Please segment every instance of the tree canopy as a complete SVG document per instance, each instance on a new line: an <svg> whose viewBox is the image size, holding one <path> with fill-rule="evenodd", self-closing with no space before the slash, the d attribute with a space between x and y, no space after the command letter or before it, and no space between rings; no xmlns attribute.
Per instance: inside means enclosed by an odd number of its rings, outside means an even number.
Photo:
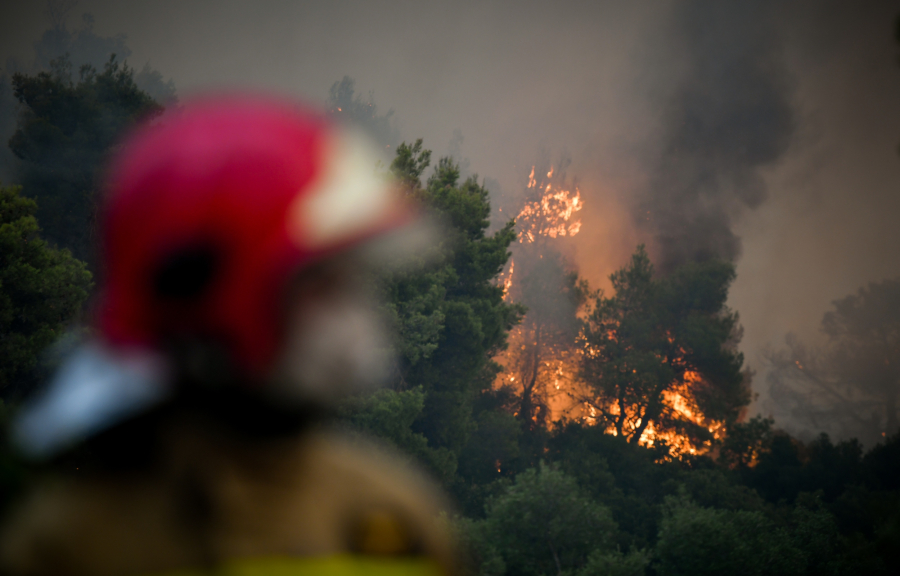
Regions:
<svg viewBox="0 0 900 576"><path fill-rule="evenodd" d="M36 206L34 201L21 196L19 187L0 187L0 359L0 396L7 397L24 393L34 382L34 372L40 353L57 339L79 311L91 287L91 276L83 263L72 257L69 251L52 248L39 236L39 228L35 218Z"/></svg>
<svg viewBox="0 0 900 576"><path fill-rule="evenodd" d="M123 131L140 119L160 113L163 108L136 86L133 69L119 63L113 55L100 73L88 64L80 67L77 80L73 80L71 64L65 56L53 61L51 71L43 71L33 75L15 74L12 81L15 96L21 105L17 128L9 143L13 152L21 161L17 180L22 185L25 194L38 201L37 217L44 228L47 240L61 247L67 248L79 259L92 261L92 238L99 176L110 148Z"/></svg>
<svg viewBox="0 0 900 576"><path fill-rule="evenodd" d="M608 509L589 498L573 479L562 472L543 465L520 473L508 490L488 503L486 518L467 525L468 535L480 547L480 562L498 572L531 576L567 574L586 565L592 552L606 553L613 551L617 527Z"/></svg>
<svg viewBox="0 0 900 576"><path fill-rule="evenodd" d="M386 302L385 311L399 335L396 346L400 359L392 389L379 394L377 403L359 404L349 410L351 421L371 423L375 411L381 411L380 422L403 417L412 413L411 434L393 429L384 436L397 445L415 445L414 451L449 486L453 484L457 462L479 425L473 409L479 395L489 390L498 367L491 358L506 345L506 333L517 320L521 308L504 302L496 278L509 256L507 249L515 237L511 223L493 234L487 234L490 213L489 194L475 175L460 182L459 169L449 158L441 158L430 177L423 183L423 176L431 161L431 153L418 142L400 144L390 170L409 196L420 202L443 226L440 243L420 249L418 260L403 269L388 271L381 282Z"/></svg>

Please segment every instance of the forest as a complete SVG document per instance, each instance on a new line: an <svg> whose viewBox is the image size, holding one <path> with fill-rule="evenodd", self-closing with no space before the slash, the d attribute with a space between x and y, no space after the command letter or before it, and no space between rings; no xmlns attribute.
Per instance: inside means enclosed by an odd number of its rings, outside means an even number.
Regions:
<svg viewBox="0 0 900 576"><path fill-rule="evenodd" d="M510 219L497 223L486 184L452 157L435 158L422 140L401 142L389 119L345 77L333 85L324 111L338 121L356 123L395 153L387 170L410 196L445 223L444 238L413 264L373 279L384 299L383 313L397 333L392 381L377 392L344 401L335 419L350 432L378 437L426 469L450 494L455 507L441 518L460 540L464 573L488 576L691 574L900 574L900 367L900 278L870 283L837 301L821 321L828 344L816 347L795 339L769 355L769 394L819 435L794 438L770 418L748 417L753 376L739 351L741 320L725 303L736 272L732 261L711 258L656 265L644 245L635 246L629 261L611 276L609 293L590 287L554 243L579 232L580 196L564 162L536 162ZM124 129L178 106L174 85L149 67L137 72L123 60L129 51L121 39L97 37L86 20L80 29L51 28L36 46L38 57L31 68L0 77L4 177L0 197L0 417L5 420L53 367L44 350L76 330L87 309L97 273L93 231L104 160ZM0 465L0 506L5 509L34 473L4 444Z"/></svg>

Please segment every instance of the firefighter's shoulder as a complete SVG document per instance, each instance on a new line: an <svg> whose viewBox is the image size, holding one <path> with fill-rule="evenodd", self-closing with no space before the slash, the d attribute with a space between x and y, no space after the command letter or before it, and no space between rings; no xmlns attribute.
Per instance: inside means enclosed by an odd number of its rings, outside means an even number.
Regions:
<svg viewBox="0 0 900 576"><path fill-rule="evenodd" d="M286 442L263 445L180 435L179 447L159 470L127 478L95 476L48 483L39 488L5 527L0 562L0 574L59 574L192 574L212 567L233 574L294 573L341 575L346 573L445 574L452 571L452 546L437 516L446 506L440 492L426 477L393 451L370 441L325 430Z"/></svg>

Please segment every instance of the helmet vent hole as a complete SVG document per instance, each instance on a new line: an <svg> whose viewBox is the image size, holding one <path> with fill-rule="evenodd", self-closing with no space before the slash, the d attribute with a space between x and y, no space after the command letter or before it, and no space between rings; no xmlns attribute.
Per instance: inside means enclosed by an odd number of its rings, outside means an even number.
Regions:
<svg viewBox="0 0 900 576"><path fill-rule="evenodd" d="M217 251L208 246L201 246L182 250L168 257L155 275L154 284L155 293L159 298L169 300L190 300L198 298L206 292L216 273L219 262Z"/></svg>

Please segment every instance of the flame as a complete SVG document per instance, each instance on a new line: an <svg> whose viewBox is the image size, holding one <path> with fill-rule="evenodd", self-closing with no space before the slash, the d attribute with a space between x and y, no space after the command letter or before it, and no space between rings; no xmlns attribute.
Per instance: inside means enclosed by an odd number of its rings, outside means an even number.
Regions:
<svg viewBox="0 0 900 576"><path fill-rule="evenodd" d="M578 369L577 347L571 342L567 344L537 336L542 330L539 324L535 325L526 312L525 320L510 332L507 350L495 358L504 368L495 381L496 387L513 386L521 393L533 394L537 409L533 415L536 424L550 423L568 412L573 404L577 404L572 395ZM508 269L498 278L505 300L516 299L519 295L519 284L528 273L529 266L542 259L545 245L536 243L540 240L553 242L557 238L577 235L582 225L576 214L584 207L579 191L575 186L566 186L564 172L553 167L544 172L533 165L530 169L525 188L525 202L516 217L518 243L513 247L514 257L510 259ZM521 270L516 273L517 263Z"/></svg>
<svg viewBox="0 0 900 576"><path fill-rule="evenodd" d="M726 431L724 421L712 420L704 417L693 398L692 390L703 384L703 377L698 373L690 370L685 372L683 378L672 383L670 388L662 392L662 403L669 419L676 419L707 429L712 437L711 441L696 443L689 436L669 430L659 431L651 421L642 432L638 444L649 448L664 443L668 448L670 456L676 458L686 455L700 455L708 453L712 450L714 442L723 439ZM580 406L582 415L578 419L586 424L593 425L600 423L598 406L590 402L585 402ZM636 433L641 424L641 416L634 407L626 407L626 434ZM620 414L619 406L613 402L604 407L609 414L616 416ZM613 424L606 427L606 432L615 436L619 433Z"/></svg>
<svg viewBox="0 0 900 576"><path fill-rule="evenodd" d="M542 421L551 426L564 419L581 421L586 424L601 424L603 415L619 414L618 405L600 405L587 385L577 379L578 368L585 355L594 356L601 351L590 348L582 334L569 344L536 343L535 326L530 326L527 320L510 331L508 349L496 359L504 368L497 378L496 386L514 386L521 393L535 384L535 377L540 383L529 392L539 395L545 412L535 411L535 418L542 414ZM552 242L559 238L576 236L583 226L578 214L584 207L578 186L565 186L563 174L550 167L543 179L533 165L527 178L526 193L529 197L517 215L518 247L513 250L521 260L519 277L515 275L515 259L511 258L508 269L500 278L504 299L515 299L523 271L527 277L529 258L542 258L544 242ZM722 438L725 432L724 422L706 420L695 400L693 391L704 385L700 373L687 369L682 358L674 358L671 364L682 368L683 376L669 385L660 398L665 419L708 429L713 441L695 442L690 435L667 429L659 431L652 421L641 429L640 406L626 407L626 424L622 432L630 437L642 429L638 444L649 447L666 444L672 457L710 452L715 441ZM617 434L615 426L609 424L605 432ZM540 361L529 364L527 357ZM617 337L612 329L609 338Z"/></svg>
<svg viewBox="0 0 900 576"><path fill-rule="evenodd" d="M505 279L503 281L503 298L506 299L510 289L512 285L514 273L514 267L515 263L513 257L510 260L510 267Z"/></svg>
<svg viewBox="0 0 900 576"><path fill-rule="evenodd" d="M551 181L555 170L551 168L547 173L547 181L537 182L534 177L536 167L532 166L528 181L527 190L542 190L540 197L527 202L516 218L519 234L519 243L532 243L541 236L553 238L576 235L580 231L581 221L573 216L583 208L579 189L574 186L574 192L565 189Z"/></svg>

